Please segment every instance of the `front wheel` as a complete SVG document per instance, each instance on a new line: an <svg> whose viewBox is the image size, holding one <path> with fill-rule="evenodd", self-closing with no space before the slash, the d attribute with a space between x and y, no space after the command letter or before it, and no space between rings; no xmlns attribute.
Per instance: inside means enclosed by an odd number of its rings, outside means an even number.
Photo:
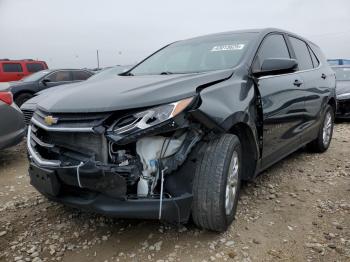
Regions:
<svg viewBox="0 0 350 262"><path fill-rule="evenodd" d="M201 152L201 157L197 163L193 187L193 197L192 216L195 224L200 227L206 229L219 232L225 231L234 219L236 212L241 183L242 161L241 144L237 136L229 134L225 134L219 138L211 141L203 145Z"/></svg>
<svg viewBox="0 0 350 262"><path fill-rule="evenodd" d="M329 105L328 104L318 133L318 137L308 145L309 149L313 150L312 151L321 153L326 151L329 148L331 140L333 135L334 121L334 113L333 108Z"/></svg>

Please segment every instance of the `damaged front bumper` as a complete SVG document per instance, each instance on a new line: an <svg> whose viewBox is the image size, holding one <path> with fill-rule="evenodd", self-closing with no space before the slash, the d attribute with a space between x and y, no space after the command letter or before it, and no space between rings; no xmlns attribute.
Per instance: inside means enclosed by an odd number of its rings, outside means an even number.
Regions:
<svg viewBox="0 0 350 262"><path fill-rule="evenodd" d="M68 206L119 218L148 219L159 219L159 197L155 196L151 198L141 198L134 196L126 196L118 198L112 197L106 194L84 188L79 188L76 176L76 168L57 169L43 168L31 163L29 169L30 180L32 185L40 192L52 200L62 203ZM163 199L162 208L162 220L174 223L183 223L188 221L192 203L192 194L186 193L181 196ZM85 171L83 167L80 174L81 183L87 185L91 186L95 183L99 184L105 177L104 171L90 170Z"/></svg>
<svg viewBox="0 0 350 262"><path fill-rule="evenodd" d="M116 138L111 136L111 132L96 132L91 126L87 125L76 130L73 123L54 127L46 126L43 120L45 116L43 112L36 112L28 129L27 144L30 161L29 174L31 184L40 192L52 200L77 208L121 218L159 219L171 222L183 223L189 220L192 202L192 192L191 179L182 174L174 175L187 159L192 149L201 139L202 133L181 116L176 120L171 120L163 126L158 133L172 133L169 137L157 135L154 129L149 129L148 135L140 138L134 135ZM149 189L142 187L142 181L147 181ZM161 175L165 176L164 191L162 182ZM64 116L65 121L70 121L68 117ZM174 134L180 130L179 136ZM163 145L167 146L163 153Z"/></svg>

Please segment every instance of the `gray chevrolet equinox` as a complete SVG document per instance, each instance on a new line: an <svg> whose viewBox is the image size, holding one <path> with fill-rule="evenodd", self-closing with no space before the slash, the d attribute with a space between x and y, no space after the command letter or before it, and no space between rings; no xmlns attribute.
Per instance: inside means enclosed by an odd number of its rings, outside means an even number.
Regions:
<svg viewBox="0 0 350 262"><path fill-rule="evenodd" d="M29 173L32 185L50 199L75 207L112 216L124 218L157 219L180 223L187 222L191 215L196 226L216 231L225 231L234 219L242 180L251 180L263 170L305 145L311 150L322 153L328 149L332 138L334 114L336 110L335 89L335 76L317 45L295 34L276 29L225 32L173 43L161 49L128 71L109 79L93 82L85 82L71 89L55 90L39 101L28 131L28 146L30 161Z"/></svg>

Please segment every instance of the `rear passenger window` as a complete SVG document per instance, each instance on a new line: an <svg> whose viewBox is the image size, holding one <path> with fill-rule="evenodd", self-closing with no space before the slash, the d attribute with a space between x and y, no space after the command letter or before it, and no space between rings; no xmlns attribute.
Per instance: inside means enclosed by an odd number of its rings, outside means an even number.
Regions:
<svg viewBox="0 0 350 262"><path fill-rule="evenodd" d="M315 54L309 46L309 51L311 55L312 60L314 68L317 68L319 65L319 61L316 56Z"/></svg>
<svg viewBox="0 0 350 262"><path fill-rule="evenodd" d="M278 58L290 58L290 55L285 41L283 36L279 34L273 34L275 35L270 35L266 37L262 44L262 45L259 50L258 54L254 63L254 67L258 69L260 69L262 64L265 59Z"/></svg>
<svg viewBox="0 0 350 262"><path fill-rule="evenodd" d="M23 72L23 69L20 63L3 63L3 71L6 72Z"/></svg>
<svg viewBox="0 0 350 262"><path fill-rule="evenodd" d="M89 72L83 71L73 71L73 79L76 80L85 80L87 79L92 75L88 73Z"/></svg>
<svg viewBox="0 0 350 262"><path fill-rule="evenodd" d="M40 71L44 69L44 66L42 64L38 63L28 63L30 64L26 64L26 65L28 72L31 72L32 73Z"/></svg>
<svg viewBox="0 0 350 262"><path fill-rule="evenodd" d="M52 82L57 82L68 81L72 81L71 79L71 75L69 71L60 71L53 73L47 78Z"/></svg>
<svg viewBox="0 0 350 262"><path fill-rule="evenodd" d="M313 67L312 59L311 59L308 47L304 41L298 39L293 37L289 37L290 40L296 56L296 58L298 62L298 66L299 70L303 70L312 69Z"/></svg>

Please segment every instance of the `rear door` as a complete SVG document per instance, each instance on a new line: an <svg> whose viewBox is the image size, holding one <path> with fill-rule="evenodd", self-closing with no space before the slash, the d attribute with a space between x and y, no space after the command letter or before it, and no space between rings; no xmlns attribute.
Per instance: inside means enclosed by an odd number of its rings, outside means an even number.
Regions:
<svg viewBox="0 0 350 262"><path fill-rule="evenodd" d="M300 128L303 133L302 138L302 143L305 143L315 139L318 135L320 120L323 116L322 111L323 106L329 95L329 84L328 80L332 77L329 73L320 66L320 62L314 52L307 43L303 40L293 36L288 36L288 39L293 49L295 57L298 62L298 75L304 79L304 83L300 88L303 92L305 106L304 119L304 125Z"/></svg>
<svg viewBox="0 0 350 262"><path fill-rule="evenodd" d="M300 88L304 81L298 74L291 73L284 74L265 76L258 78L258 86L262 101L263 113L263 145L262 168L267 167L285 156L298 147L301 141L301 127L304 121L304 95ZM261 45L255 58L253 66L260 68L264 60L270 58L291 58L291 52L288 47L283 34L274 33L266 36Z"/></svg>

